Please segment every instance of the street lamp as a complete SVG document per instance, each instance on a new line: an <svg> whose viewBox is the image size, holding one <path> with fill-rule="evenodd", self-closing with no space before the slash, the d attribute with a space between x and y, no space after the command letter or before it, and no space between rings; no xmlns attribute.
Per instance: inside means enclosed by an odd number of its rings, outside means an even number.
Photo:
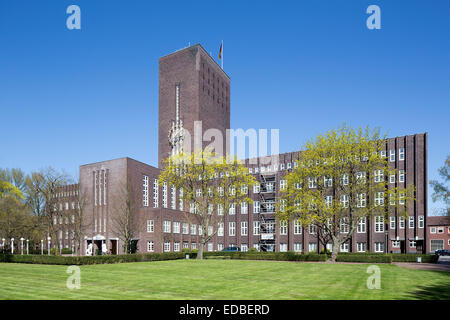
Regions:
<svg viewBox="0 0 450 320"><path fill-rule="evenodd" d="M43 240L41 240L41 255L43 255Z"/></svg>
<svg viewBox="0 0 450 320"><path fill-rule="evenodd" d="M21 244L21 255L23 255L23 244L24 238L22 237L20 238Z"/></svg>
<svg viewBox="0 0 450 320"><path fill-rule="evenodd" d="M50 245L51 237L49 237L47 238L48 242L48 255L50 255Z"/></svg>
<svg viewBox="0 0 450 320"><path fill-rule="evenodd" d="M29 255L29 239L26 240L26 245L27 255Z"/></svg>
<svg viewBox="0 0 450 320"><path fill-rule="evenodd" d="M14 238L11 238L11 254L15 253L14 252Z"/></svg>

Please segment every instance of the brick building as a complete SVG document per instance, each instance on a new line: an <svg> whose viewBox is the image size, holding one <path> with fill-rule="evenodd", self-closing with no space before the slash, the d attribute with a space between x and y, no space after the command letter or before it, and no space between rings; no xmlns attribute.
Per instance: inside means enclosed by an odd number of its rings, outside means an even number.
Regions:
<svg viewBox="0 0 450 320"><path fill-rule="evenodd" d="M123 236L118 224L118 212L122 212L127 198L133 221L133 239L137 252L179 251L183 248L197 248L199 242L198 233L206 230L199 230L195 215L185 212L186 205L180 201L178 191L168 186L158 186L159 169L130 158L122 158L80 166L79 188L87 198L86 217L92 222L85 235L85 250L92 243L94 250L103 250L110 253L123 253ZM192 147L200 143L205 147L205 142L197 141L189 133L195 132L195 121L202 121L202 132L215 127L225 138L230 125L230 79L201 45L194 45L161 58L159 62L159 168L163 166L163 160L170 155L181 151L181 147L188 141ZM254 246L257 250L319 252L326 246L320 242L313 226L301 226L292 222L281 224L274 219L275 203L280 189L285 184L284 175L294 168L297 152L278 154L277 161L267 164L258 158L255 163L245 159L245 164L260 183L248 189L254 204L241 204L228 214L214 237L205 249L211 251L230 246L238 246L244 251ZM385 151L379 156L387 157L392 168L398 169L398 174L388 178L391 187L413 182L416 186L416 202L408 210L409 218L405 220L394 211L388 222L375 217L361 223L350 241L342 246L341 251L355 252L359 251L419 253L426 252L427 238L427 133L387 139ZM224 143L223 150L229 148Z"/></svg>
<svg viewBox="0 0 450 320"><path fill-rule="evenodd" d="M427 245L428 253L433 253L437 250L441 250L442 249L446 250L450 250L450 216L430 216L427 220L427 237L429 242Z"/></svg>

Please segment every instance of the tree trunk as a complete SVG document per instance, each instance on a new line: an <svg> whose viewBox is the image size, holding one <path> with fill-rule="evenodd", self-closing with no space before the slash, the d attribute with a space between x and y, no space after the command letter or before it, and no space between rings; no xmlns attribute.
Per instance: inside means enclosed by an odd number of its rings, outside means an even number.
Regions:
<svg viewBox="0 0 450 320"><path fill-rule="evenodd" d="M200 244L197 255L197 259L202 260L203 258L203 249L204 245L205 244L201 243Z"/></svg>
<svg viewBox="0 0 450 320"><path fill-rule="evenodd" d="M332 252L331 256L330 261L331 262L335 263L336 261L337 256L339 251L340 245L341 244L340 241L333 241L333 245Z"/></svg>

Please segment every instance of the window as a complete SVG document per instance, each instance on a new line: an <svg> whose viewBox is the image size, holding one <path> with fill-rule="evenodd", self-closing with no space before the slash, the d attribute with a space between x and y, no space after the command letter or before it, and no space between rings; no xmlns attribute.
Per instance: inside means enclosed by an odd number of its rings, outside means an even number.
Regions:
<svg viewBox="0 0 450 320"><path fill-rule="evenodd" d="M409 228L412 229L413 229L415 224L414 217L415 216L409 216Z"/></svg>
<svg viewBox="0 0 450 320"><path fill-rule="evenodd" d="M317 250L317 243L309 243L309 252L316 252Z"/></svg>
<svg viewBox="0 0 450 320"><path fill-rule="evenodd" d="M213 251L213 243L208 243L207 249L209 250L207 251Z"/></svg>
<svg viewBox="0 0 450 320"><path fill-rule="evenodd" d="M400 205L404 205L405 203L405 192L399 192L399 203Z"/></svg>
<svg viewBox="0 0 450 320"><path fill-rule="evenodd" d="M218 204L218 209L217 211L218 215L223 215L224 213L223 204Z"/></svg>
<svg viewBox="0 0 450 320"><path fill-rule="evenodd" d="M256 244L253 244L253 248L254 248L258 251L260 251L260 248L258 243L254 243Z"/></svg>
<svg viewBox="0 0 450 320"><path fill-rule="evenodd" d="M207 213L210 214L214 213L213 212L213 205L214 207L213 203L208 203L207 209Z"/></svg>
<svg viewBox="0 0 450 320"><path fill-rule="evenodd" d="M202 226L200 224L198 227L198 235L200 235L201 236L203 232Z"/></svg>
<svg viewBox="0 0 450 320"><path fill-rule="evenodd" d="M248 203L246 202L242 202L241 205L241 214L247 214L248 212Z"/></svg>
<svg viewBox="0 0 450 320"><path fill-rule="evenodd" d="M219 243L218 245L217 243L217 249L218 251L222 251L224 248L224 244L223 243Z"/></svg>
<svg viewBox="0 0 450 320"><path fill-rule="evenodd" d="M381 158L386 158L387 154L386 150L381 150L380 152Z"/></svg>
<svg viewBox="0 0 450 320"><path fill-rule="evenodd" d="M357 183L360 184L365 184L366 182L366 172L358 172L356 178L357 176Z"/></svg>
<svg viewBox="0 0 450 320"><path fill-rule="evenodd" d="M330 196L326 196L326 206L327 208L331 208L332 206L332 202L333 198L330 194Z"/></svg>
<svg viewBox="0 0 450 320"><path fill-rule="evenodd" d="M218 224L218 230L217 235L220 236L224 236L224 223L222 222Z"/></svg>
<svg viewBox="0 0 450 320"><path fill-rule="evenodd" d="M191 245L191 249L194 250L198 247L197 246L196 242L192 242Z"/></svg>
<svg viewBox="0 0 450 320"><path fill-rule="evenodd" d="M346 243L342 243L340 248L340 252L349 252L349 244L347 241Z"/></svg>
<svg viewBox="0 0 450 320"><path fill-rule="evenodd" d="M236 229L235 231L236 225L235 227L235 222L229 222L229 236L235 236L235 233Z"/></svg>
<svg viewBox="0 0 450 320"><path fill-rule="evenodd" d="M382 182L384 180L383 177L384 173L383 170L375 170L374 173L374 182L379 183L377 182Z"/></svg>
<svg viewBox="0 0 450 320"><path fill-rule="evenodd" d="M154 220L147 220L147 232L150 233L154 232Z"/></svg>
<svg viewBox="0 0 450 320"><path fill-rule="evenodd" d="M324 177L324 186L327 187L332 187L332 178Z"/></svg>
<svg viewBox="0 0 450 320"><path fill-rule="evenodd" d="M163 247L164 252L169 252L170 250L170 241L165 241L164 244L164 249Z"/></svg>
<svg viewBox="0 0 450 320"><path fill-rule="evenodd" d="M391 149L389 153L389 161L391 162L395 162L395 149Z"/></svg>
<svg viewBox="0 0 450 320"><path fill-rule="evenodd" d="M362 193L357 195L357 207L360 208L366 207L366 194L364 193Z"/></svg>
<svg viewBox="0 0 450 320"><path fill-rule="evenodd" d="M292 166L291 162L288 162L287 165L287 169L291 169L292 167Z"/></svg>
<svg viewBox="0 0 450 320"><path fill-rule="evenodd" d="M409 243L409 247L412 248L416 248L416 241L412 240L410 240Z"/></svg>
<svg viewBox="0 0 450 320"><path fill-rule="evenodd" d="M167 208L167 183L164 182L163 187L163 208Z"/></svg>
<svg viewBox="0 0 450 320"><path fill-rule="evenodd" d="M179 252L180 250L180 243L179 241L175 241L174 244L174 252Z"/></svg>
<svg viewBox="0 0 450 320"><path fill-rule="evenodd" d="M297 234L302 234L302 227L300 221L295 221L294 226L294 234L299 235Z"/></svg>
<svg viewBox="0 0 450 320"><path fill-rule="evenodd" d="M260 185L259 184L255 184L253 187L253 193L259 193L260 191Z"/></svg>
<svg viewBox="0 0 450 320"><path fill-rule="evenodd" d="M396 217L394 216L390 216L390 229L395 229L396 225Z"/></svg>
<svg viewBox="0 0 450 320"><path fill-rule="evenodd" d="M248 250L248 245L246 244L241 244L241 251L243 252L247 252Z"/></svg>
<svg viewBox="0 0 450 320"><path fill-rule="evenodd" d="M389 182L393 184L394 182L395 184L395 176L396 178L395 174L393 174L389 176L390 178L389 177Z"/></svg>
<svg viewBox="0 0 450 320"><path fill-rule="evenodd" d="M253 204L253 212L256 213L260 213L260 201L254 201Z"/></svg>
<svg viewBox="0 0 450 320"><path fill-rule="evenodd" d="M173 233L180 233L180 222L173 222Z"/></svg>
<svg viewBox="0 0 450 320"><path fill-rule="evenodd" d="M340 221L340 229L341 233L348 233L349 231L348 217L343 217Z"/></svg>
<svg viewBox="0 0 450 320"><path fill-rule="evenodd" d="M280 243L280 252L286 252L287 250L287 244L285 243Z"/></svg>
<svg viewBox="0 0 450 320"><path fill-rule="evenodd" d="M341 181L341 185L343 186L347 186L349 183L349 175L345 174L343 176L342 174Z"/></svg>
<svg viewBox="0 0 450 320"><path fill-rule="evenodd" d="M253 221L253 235L260 235L260 221Z"/></svg>
<svg viewBox="0 0 450 320"><path fill-rule="evenodd" d="M317 186L317 178L315 177L313 178L308 178L308 187L311 188L316 188Z"/></svg>
<svg viewBox="0 0 450 320"><path fill-rule="evenodd" d="M287 221L282 221L284 220L280 221L280 235L286 235L287 233Z"/></svg>
<svg viewBox="0 0 450 320"><path fill-rule="evenodd" d="M444 233L444 228L442 227L438 227L437 229L437 233L440 234Z"/></svg>
<svg viewBox="0 0 450 320"><path fill-rule="evenodd" d="M158 179L154 179L153 190L153 207L156 208L158 207L159 200Z"/></svg>
<svg viewBox="0 0 450 320"><path fill-rule="evenodd" d="M405 159L405 148L399 148L399 161L404 161Z"/></svg>
<svg viewBox="0 0 450 320"><path fill-rule="evenodd" d="M314 225L309 225L309 234L316 234L316 226Z"/></svg>
<svg viewBox="0 0 450 320"><path fill-rule="evenodd" d="M297 252L301 252L302 250L302 243L294 243L294 251Z"/></svg>
<svg viewBox="0 0 450 320"><path fill-rule="evenodd" d="M241 234L242 236L246 236L248 233L248 228L247 221L242 221L241 224Z"/></svg>
<svg viewBox="0 0 450 320"><path fill-rule="evenodd" d="M403 216L399 217L399 227L400 229L404 229L405 227L405 218L406 217Z"/></svg>
<svg viewBox="0 0 450 320"><path fill-rule="evenodd" d="M154 252L154 241L147 241L147 251L150 252Z"/></svg>
<svg viewBox="0 0 450 320"><path fill-rule="evenodd" d="M375 216L375 232L378 233L384 232L384 217L382 216Z"/></svg>
<svg viewBox="0 0 450 320"><path fill-rule="evenodd" d="M187 223L183 223L182 226L182 233L185 234L189 234L189 224Z"/></svg>
<svg viewBox="0 0 450 320"><path fill-rule="evenodd" d="M344 208L348 208L349 204L349 196L347 195L341 195L340 200L341 203Z"/></svg>
<svg viewBox="0 0 450 320"><path fill-rule="evenodd" d="M392 247L395 248L399 248L400 246L400 241L398 240L393 240L392 243Z"/></svg>
<svg viewBox="0 0 450 320"><path fill-rule="evenodd" d="M430 233L435 234L436 232L436 227L430 227Z"/></svg>
<svg viewBox="0 0 450 320"><path fill-rule="evenodd" d="M357 245L357 252L365 252L366 250L366 243L364 242L358 242Z"/></svg>
<svg viewBox="0 0 450 320"><path fill-rule="evenodd" d="M148 176L144 175L143 176L143 206L146 207L149 205L148 202L149 198L148 200Z"/></svg>
<svg viewBox="0 0 450 320"><path fill-rule="evenodd" d="M375 252L384 252L384 243L382 242L375 242Z"/></svg>
<svg viewBox="0 0 450 320"><path fill-rule="evenodd" d="M435 252L436 250L440 250L444 249L444 240L440 239L432 239L434 240L430 240L430 250L431 252Z"/></svg>
<svg viewBox="0 0 450 320"><path fill-rule="evenodd" d="M166 233L170 233L171 231L171 221L169 221L165 220L164 222L163 220L163 232Z"/></svg>
<svg viewBox="0 0 450 320"><path fill-rule="evenodd" d="M176 189L174 185L172 185L171 188L171 209L176 210Z"/></svg>
<svg viewBox="0 0 450 320"><path fill-rule="evenodd" d="M229 211L229 215L234 215L236 211L236 208L235 203L231 203L233 204L230 204Z"/></svg>
<svg viewBox="0 0 450 320"><path fill-rule="evenodd" d="M405 182L405 170L399 170L399 182L403 182L401 183Z"/></svg>
<svg viewBox="0 0 450 320"><path fill-rule="evenodd" d="M191 224L190 228L191 230L191 235L196 235L197 225L195 224Z"/></svg>
<svg viewBox="0 0 450 320"><path fill-rule="evenodd" d="M418 216L418 225L419 223L418 227L420 228L424 228L424 216L422 215L420 216ZM449 234L450 232L450 227L449 229Z"/></svg>
<svg viewBox="0 0 450 320"><path fill-rule="evenodd" d="M280 190L284 190L286 189L287 181L288 180L280 180Z"/></svg>
<svg viewBox="0 0 450 320"><path fill-rule="evenodd" d="M380 206L384 205L384 192L379 192L375 193L375 206Z"/></svg>
<svg viewBox="0 0 450 320"><path fill-rule="evenodd" d="M182 211L184 210L183 197L183 190L184 189L180 188L179 193L179 210Z"/></svg>

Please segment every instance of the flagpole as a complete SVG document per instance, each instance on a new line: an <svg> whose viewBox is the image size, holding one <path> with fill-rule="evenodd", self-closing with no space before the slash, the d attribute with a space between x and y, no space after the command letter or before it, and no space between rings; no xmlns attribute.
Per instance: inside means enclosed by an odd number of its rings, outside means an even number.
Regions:
<svg viewBox="0 0 450 320"><path fill-rule="evenodd" d="M221 60L221 67L223 70L223 39L222 41L222 45Z"/></svg>

